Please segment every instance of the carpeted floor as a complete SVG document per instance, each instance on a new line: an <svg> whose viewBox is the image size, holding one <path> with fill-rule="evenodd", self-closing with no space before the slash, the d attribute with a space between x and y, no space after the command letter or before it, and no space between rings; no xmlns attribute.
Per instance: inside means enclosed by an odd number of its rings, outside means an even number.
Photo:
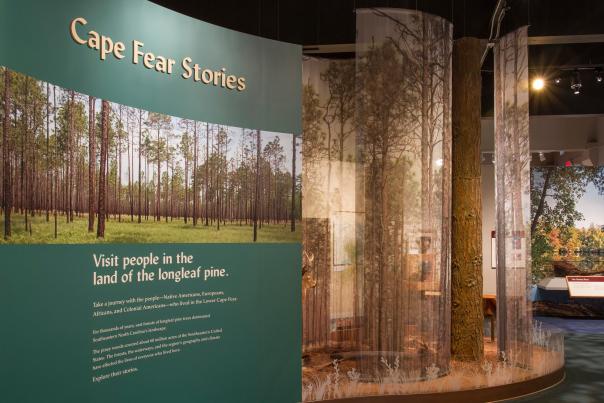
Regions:
<svg viewBox="0 0 604 403"><path fill-rule="evenodd" d="M566 379L559 385L540 393L520 399L515 399L514 402L581 403L593 403L604 402L604 320L586 320L538 317L538 319L548 326L556 327L565 331Z"/></svg>

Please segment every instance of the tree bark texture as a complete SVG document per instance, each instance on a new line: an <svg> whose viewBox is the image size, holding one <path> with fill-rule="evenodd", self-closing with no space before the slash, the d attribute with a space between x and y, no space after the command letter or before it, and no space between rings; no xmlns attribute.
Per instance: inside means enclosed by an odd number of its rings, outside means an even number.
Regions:
<svg viewBox="0 0 604 403"><path fill-rule="evenodd" d="M482 219L480 153L481 128L480 111L481 89L480 60L484 47L482 41L476 38L461 38L453 44L452 104L453 143L452 148L452 263L451 271L452 285L451 350L454 358L464 361L481 361L483 356L482 268Z"/></svg>

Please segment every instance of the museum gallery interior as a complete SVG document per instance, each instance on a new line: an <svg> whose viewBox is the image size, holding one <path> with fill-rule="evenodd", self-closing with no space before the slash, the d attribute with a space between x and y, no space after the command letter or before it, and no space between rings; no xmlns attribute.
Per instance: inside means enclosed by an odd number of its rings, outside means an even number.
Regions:
<svg viewBox="0 0 604 403"><path fill-rule="evenodd" d="M54 5L34 0L0 0L0 182L2 238L0 242L0 402L255 402L259 403L336 402L596 402L604 400L604 165L604 3L596 0L258 0L254 1L70 0Z"/></svg>

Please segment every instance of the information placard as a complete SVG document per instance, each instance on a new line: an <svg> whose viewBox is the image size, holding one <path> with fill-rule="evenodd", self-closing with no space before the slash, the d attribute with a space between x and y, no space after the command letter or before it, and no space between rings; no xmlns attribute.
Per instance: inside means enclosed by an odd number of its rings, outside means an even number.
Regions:
<svg viewBox="0 0 604 403"><path fill-rule="evenodd" d="M597 298L604 297L604 276L566 276L570 297L577 298Z"/></svg>

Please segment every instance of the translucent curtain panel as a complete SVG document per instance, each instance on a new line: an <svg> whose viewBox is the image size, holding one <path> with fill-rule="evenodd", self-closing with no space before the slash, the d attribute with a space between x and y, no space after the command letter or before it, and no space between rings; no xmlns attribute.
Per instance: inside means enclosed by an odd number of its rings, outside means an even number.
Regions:
<svg viewBox="0 0 604 403"><path fill-rule="evenodd" d="M357 226L356 264L358 288L360 371L364 379L383 380L396 370L398 382L439 376L448 372L450 355L450 248L451 130L450 109L452 25L442 18L416 11L396 9L357 9L356 80L356 140L358 161L356 190Z"/></svg>
<svg viewBox="0 0 604 403"><path fill-rule="evenodd" d="M530 242L530 180L528 59L527 28L523 27L502 37L494 48L495 102L495 152L497 239L497 339L500 358L506 360L515 365L530 367L532 354L531 349L531 309L529 295L531 261Z"/></svg>
<svg viewBox="0 0 604 403"><path fill-rule="evenodd" d="M303 61L303 167L302 171L303 193L303 247L304 263L303 286L303 341L304 351L351 350L355 348L357 335L355 306L356 294L355 267L355 186L354 97L355 67L354 60L331 60L308 58Z"/></svg>

